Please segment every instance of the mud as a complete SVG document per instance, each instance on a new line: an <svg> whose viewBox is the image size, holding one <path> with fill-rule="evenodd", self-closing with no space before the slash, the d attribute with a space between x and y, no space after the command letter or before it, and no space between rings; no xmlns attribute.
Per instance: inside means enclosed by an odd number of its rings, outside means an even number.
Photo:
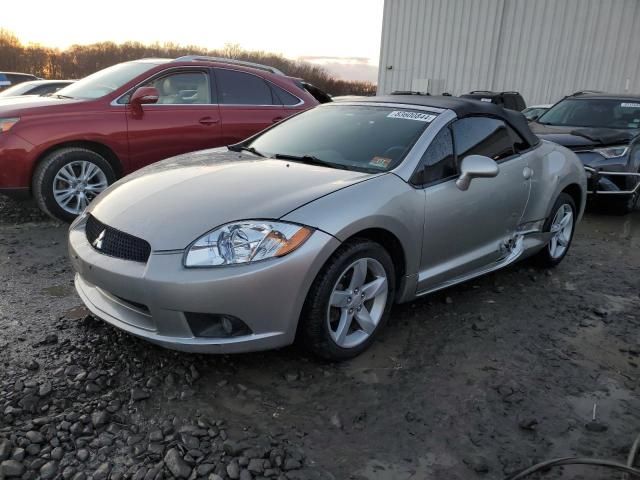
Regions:
<svg viewBox="0 0 640 480"><path fill-rule="evenodd" d="M10 459L18 448L23 478L107 478L166 478L181 473L192 478L319 478L384 480L501 478L537 461L556 456L593 456L623 461L640 427L639 375L640 353L640 212L621 217L590 211L578 228L570 254L558 268L548 272L524 263L404 305L395 306L390 323L372 348L357 359L340 364L321 363L292 346L278 351L234 356L204 356L171 352L138 340L88 316L72 287L72 272L66 257L66 227L46 220L29 206L0 202L0 462L5 438ZM620 477L604 470L564 467L533 478L564 479L608 479ZM107 411L109 417L82 434L64 433L75 418ZM195 448L184 432L199 422L207 427ZM34 448L32 430L41 431L45 439ZM86 461L79 460L79 449L88 450ZM235 450L230 441L244 446Z"/></svg>

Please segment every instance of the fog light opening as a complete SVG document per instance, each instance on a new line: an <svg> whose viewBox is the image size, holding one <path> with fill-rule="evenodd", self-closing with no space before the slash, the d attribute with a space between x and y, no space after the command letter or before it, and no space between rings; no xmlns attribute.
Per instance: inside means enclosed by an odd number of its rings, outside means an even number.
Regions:
<svg viewBox="0 0 640 480"><path fill-rule="evenodd" d="M234 316L221 314L209 314L186 312L185 315L190 328L195 337L208 338L228 338L249 335L253 333L251 329L241 320Z"/></svg>

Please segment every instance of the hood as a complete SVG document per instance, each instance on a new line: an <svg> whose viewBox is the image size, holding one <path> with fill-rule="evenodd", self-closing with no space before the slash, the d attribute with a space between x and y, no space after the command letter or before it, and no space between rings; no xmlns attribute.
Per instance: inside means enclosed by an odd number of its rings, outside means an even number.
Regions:
<svg viewBox="0 0 640 480"><path fill-rule="evenodd" d="M554 142L573 150L581 150L611 145L623 145L628 143L636 136L640 133L639 130L600 128L584 128L568 126L563 126L545 125L535 122L531 122L530 127L533 132L542 139Z"/></svg>
<svg viewBox="0 0 640 480"><path fill-rule="evenodd" d="M41 109L51 107L55 107L67 104L82 102L85 100L75 99L63 99L56 97L47 97L31 95L20 96L0 97L0 116L3 116L8 113L16 114L29 113L30 110L37 109Z"/></svg>
<svg viewBox="0 0 640 480"><path fill-rule="evenodd" d="M88 211L104 224L149 241L153 250L172 250L183 249L207 231L231 221L251 219L276 219L309 202L340 189L380 175L371 174L258 157L229 151L225 148L197 152L176 157L152 165L122 179L110 187L89 206Z"/></svg>

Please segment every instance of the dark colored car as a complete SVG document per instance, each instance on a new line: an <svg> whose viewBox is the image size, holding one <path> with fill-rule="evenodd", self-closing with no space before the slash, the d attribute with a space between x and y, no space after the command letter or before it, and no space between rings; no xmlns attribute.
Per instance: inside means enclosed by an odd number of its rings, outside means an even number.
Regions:
<svg viewBox="0 0 640 480"><path fill-rule="evenodd" d="M564 98L531 124L532 130L541 138L552 141L573 150L585 165L589 179L589 192L592 197L606 198L608 203L622 213L630 212L636 207L640 193L640 95L612 94L588 92L578 92Z"/></svg>
<svg viewBox="0 0 640 480"><path fill-rule="evenodd" d="M33 95L38 95L42 96L51 94L75 82L72 80L34 80L32 81L27 81L11 86L0 93L0 100L16 96Z"/></svg>
<svg viewBox="0 0 640 480"><path fill-rule="evenodd" d="M307 90L308 86L299 79L288 77L275 68L252 63L212 57L187 56L176 59L147 59L118 64L93 74L47 97L20 97L0 102L0 193L35 198L40 208L52 217L69 221L81 213L91 200L118 178L143 166L178 154L236 143L289 116L318 105L319 101Z"/></svg>
<svg viewBox="0 0 640 480"><path fill-rule="evenodd" d="M34 76L35 75L13 72L0 72L0 91L10 87L27 81L38 80L38 77Z"/></svg>
<svg viewBox="0 0 640 480"><path fill-rule="evenodd" d="M468 98L495 104L511 110L520 111L524 110L526 108L526 104L521 94L515 91L496 92L488 91L473 91L467 94L459 95L463 98Z"/></svg>

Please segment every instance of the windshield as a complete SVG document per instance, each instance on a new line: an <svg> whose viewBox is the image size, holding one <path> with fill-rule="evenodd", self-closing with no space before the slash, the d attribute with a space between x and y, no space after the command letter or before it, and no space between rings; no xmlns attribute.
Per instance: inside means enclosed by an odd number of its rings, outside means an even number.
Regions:
<svg viewBox="0 0 640 480"><path fill-rule="evenodd" d="M248 145L263 155L272 157L278 155L296 157L313 157L317 160L343 168L374 172L390 170L399 164L421 134L436 117L436 114L404 108L375 106L354 106L333 104L329 106L316 108L298 115L259 136Z"/></svg>
<svg viewBox="0 0 640 480"><path fill-rule="evenodd" d="M156 66L155 64L143 62L128 62L115 65L99 71L80 80L56 92L54 96L58 95L65 97L84 99L97 99L113 92L121 87L139 75L147 71Z"/></svg>
<svg viewBox="0 0 640 480"><path fill-rule="evenodd" d="M598 128L631 129L640 129L640 101L605 99L584 99L570 98L560 102L549 110L538 119L539 123L547 125Z"/></svg>
<svg viewBox="0 0 640 480"><path fill-rule="evenodd" d="M35 87L31 82L24 82L19 84L18 84L4 90L0 93L0 97L17 96L21 95Z"/></svg>

